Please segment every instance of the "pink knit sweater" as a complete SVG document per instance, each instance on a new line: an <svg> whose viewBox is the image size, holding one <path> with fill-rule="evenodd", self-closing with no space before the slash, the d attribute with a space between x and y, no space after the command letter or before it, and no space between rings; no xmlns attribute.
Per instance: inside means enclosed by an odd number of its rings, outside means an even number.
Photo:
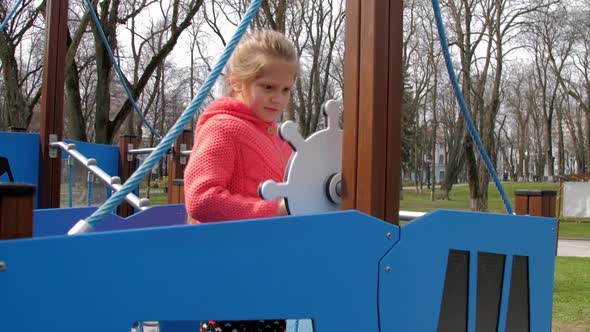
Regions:
<svg viewBox="0 0 590 332"><path fill-rule="evenodd" d="M185 199L187 211L190 217L200 223L276 216L278 208L278 201L265 201L258 196L259 184L269 179L279 182L283 179L286 164L292 152L290 145L281 140L277 133L277 126L276 122L268 123L260 120L248 106L233 98L225 97L214 102L199 118L195 135L195 143L184 176Z"/></svg>

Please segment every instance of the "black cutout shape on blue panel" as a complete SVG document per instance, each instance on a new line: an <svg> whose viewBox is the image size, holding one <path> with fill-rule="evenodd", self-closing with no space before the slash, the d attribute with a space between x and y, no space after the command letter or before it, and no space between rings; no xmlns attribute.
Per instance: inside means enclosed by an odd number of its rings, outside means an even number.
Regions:
<svg viewBox="0 0 590 332"><path fill-rule="evenodd" d="M8 159L4 157L0 156L0 176L4 175L6 172L8 176L10 182L14 182L14 178L10 167Z"/></svg>

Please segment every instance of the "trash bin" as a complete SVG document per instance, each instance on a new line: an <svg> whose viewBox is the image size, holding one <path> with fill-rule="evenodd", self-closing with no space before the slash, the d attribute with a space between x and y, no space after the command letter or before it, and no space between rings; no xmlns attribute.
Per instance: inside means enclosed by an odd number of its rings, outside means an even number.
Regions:
<svg viewBox="0 0 590 332"><path fill-rule="evenodd" d="M548 217L556 217L556 196L557 192L553 190L519 190L514 192L515 194L515 213L518 215L526 215Z"/></svg>

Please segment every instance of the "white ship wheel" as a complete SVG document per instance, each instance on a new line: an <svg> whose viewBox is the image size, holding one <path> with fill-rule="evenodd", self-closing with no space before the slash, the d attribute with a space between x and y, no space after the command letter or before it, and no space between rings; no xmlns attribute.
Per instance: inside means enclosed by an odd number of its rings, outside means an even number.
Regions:
<svg viewBox="0 0 590 332"><path fill-rule="evenodd" d="M327 122L327 128L314 133L306 139L302 137L297 128L297 124L291 120L282 124L279 130L280 137L289 143L294 150L285 172L284 182L278 183L272 180L264 181L259 188L259 195L266 200L273 200L284 197L288 213L294 215L320 213L339 210L341 198L340 194L342 159L342 130L339 125L340 106L336 101L330 100L324 104L322 110Z"/></svg>

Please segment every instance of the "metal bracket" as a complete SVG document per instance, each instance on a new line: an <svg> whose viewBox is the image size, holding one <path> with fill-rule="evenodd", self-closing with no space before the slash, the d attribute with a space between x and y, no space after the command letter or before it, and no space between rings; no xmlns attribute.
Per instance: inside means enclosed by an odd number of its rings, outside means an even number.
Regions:
<svg viewBox="0 0 590 332"><path fill-rule="evenodd" d="M52 158L57 158L58 156L58 147L53 147L52 144L58 142L58 138L56 134L49 134L49 157Z"/></svg>
<svg viewBox="0 0 590 332"><path fill-rule="evenodd" d="M180 144L179 155L180 155L179 162L182 165L186 165L187 161L187 157L182 154L182 150L183 151L187 150L187 144L182 143Z"/></svg>
<svg viewBox="0 0 590 332"><path fill-rule="evenodd" d="M127 155L127 160L128 162L132 162L134 158L134 156L128 152ZM127 151L129 151L133 149L134 149L134 145L132 144L128 144L127 147Z"/></svg>

